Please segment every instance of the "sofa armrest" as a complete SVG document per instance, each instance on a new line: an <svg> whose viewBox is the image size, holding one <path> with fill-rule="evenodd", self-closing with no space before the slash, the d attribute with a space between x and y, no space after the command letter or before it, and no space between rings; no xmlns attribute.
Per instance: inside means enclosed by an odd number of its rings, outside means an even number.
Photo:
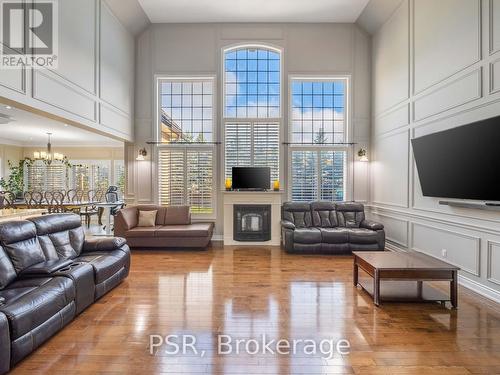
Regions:
<svg viewBox="0 0 500 375"><path fill-rule="evenodd" d="M0 306L4 304L5 304L5 298L4 297L0 297Z"/></svg>
<svg viewBox="0 0 500 375"><path fill-rule="evenodd" d="M10 368L11 356L11 340L9 328L9 324L6 316L2 313L0 313L0 375L8 372Z"/></svg>
<svg viewBox="0 0 500 375"><path fill-rule="evenodd" d="M369 229L375 231L384 229L384 225L380 223L374 222L376 221L367 220L363 220L362 222L361 220L360 227L362 228Z"/></svg>
<svg viewBox="0 0 500 375"><path fill-rule="evenodd" d="M291 222L286 220L282 220L281 223L282 228L284 229L295 230L296 226Z"/></svg>
<svg viewBox="0 0 500 375"><path fill-rule="evenodd" d="M138 211L137 207L127 207L119 210L114 218L114 231L115 235L123 237L127 231L137 226L138 222Z"/></svg>
<svg viewBox="0 0 500 375"><path fill-rule="evenodd" d="M127 242L124 238L120 237L105 237L101 238L96 238L86 239L84 243L82 252L105 251L112 251L118 249L127 244Z"/></svg>
<svg viewBox="0 0 500 375"><path fill-rule="evenodd" d="M50 275L72 264L74 260L68 259L58 259L56 260L51 260L35 264L23 270L18 275L22 277L26 277L45 276Z"/></svg>

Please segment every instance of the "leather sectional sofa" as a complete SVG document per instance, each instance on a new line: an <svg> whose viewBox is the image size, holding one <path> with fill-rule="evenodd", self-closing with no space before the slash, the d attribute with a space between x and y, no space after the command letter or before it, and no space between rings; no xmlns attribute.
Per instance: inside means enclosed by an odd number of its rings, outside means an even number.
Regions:
<svg viewBox="0 0 500 375"><path fill-rule="evenodd" d="M190 206L168 206L146 205L139 205L125 208L119 211L115 219L115 226L114 231L115 235L125 238L130 247L135 248L205 248L209 243L212 237L214 227L214 223L191 223ZM150 211L157 210L156 216L155 225L150 227L138 227L139 211Z"/></svg>
<svg viewBox="0 0 500 375"><path fill-rule="evenodd" d="M337 203L320 201L309 203L302 203L292 202L284 203L282 207L282 240L286 251L290 253L301 253L346 254L356 251L369 250L369 251L384 250L385 246L385 234L383 225L369 220L365 220L364 205L356 203Z"/></svg>
<svg viewBox="0 0 500 375"><path fill-rule="evenodd" d="M79 215L71 214L54 214L34 218L27 220L0 223L0 373L4 373L70 322L87 307L121 282L128 275L130 266L130 250L124 238L110 238L86 239Z"/></svg>

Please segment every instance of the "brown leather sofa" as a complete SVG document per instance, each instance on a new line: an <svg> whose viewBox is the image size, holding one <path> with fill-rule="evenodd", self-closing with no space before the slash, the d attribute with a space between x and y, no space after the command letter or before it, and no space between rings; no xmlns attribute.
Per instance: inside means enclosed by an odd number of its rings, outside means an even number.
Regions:
<svg viewBox="0 0 500 375"><path fill-rule="evenodd" d="M24 220L0 223L0 374L6 372L70 322L87 307L122 281L128 275L130 266L130 251L124 238L112 238L86 239L79 215L71 214L55 214Z"/></svg>
<svg viewBox="0 0 500 375"><path fill-rule="evenodd" d="M115 235L126 239L130 247L135 248L206 248L212 237L214 227L214 223L191 223L190 206L168 206L146 205L140 205L125 208L119 211L115 219L115 226L114 231ZM155 225L150 227L138 227L139 211L150 211L157 210Z"/></svg>

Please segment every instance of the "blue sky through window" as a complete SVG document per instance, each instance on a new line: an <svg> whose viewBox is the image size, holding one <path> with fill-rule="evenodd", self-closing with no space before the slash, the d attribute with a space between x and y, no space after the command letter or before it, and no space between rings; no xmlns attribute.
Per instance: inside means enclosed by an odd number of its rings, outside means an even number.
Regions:
<svg viewBox="0 0 500 375"><path fill-rule="evenodd" d="M224 61L225 73L225 117L232 118L275 118L280 117L280 87L281 81L280 76L281 72L280 65L280 54L273 50L266 49L262 48L243 48L226 52Z"/></svg>

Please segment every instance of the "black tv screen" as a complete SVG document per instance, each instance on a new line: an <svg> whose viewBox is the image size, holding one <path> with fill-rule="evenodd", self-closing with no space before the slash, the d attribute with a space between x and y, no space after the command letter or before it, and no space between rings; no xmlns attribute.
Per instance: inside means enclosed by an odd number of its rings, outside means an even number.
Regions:
<svg viewBox="0 0 500 375"><path fill-rule="evenodd" d="M500 201L500 116L463 126L413 139L412 144L419 178L424 196L491 201Z"/></svg>
<svg viewBox="0 0 500 375"><path fill-rule="evenodd" d="M270 167L232 167L232 189L245 189L264 190L268 190L270 187Z"/></svg>

